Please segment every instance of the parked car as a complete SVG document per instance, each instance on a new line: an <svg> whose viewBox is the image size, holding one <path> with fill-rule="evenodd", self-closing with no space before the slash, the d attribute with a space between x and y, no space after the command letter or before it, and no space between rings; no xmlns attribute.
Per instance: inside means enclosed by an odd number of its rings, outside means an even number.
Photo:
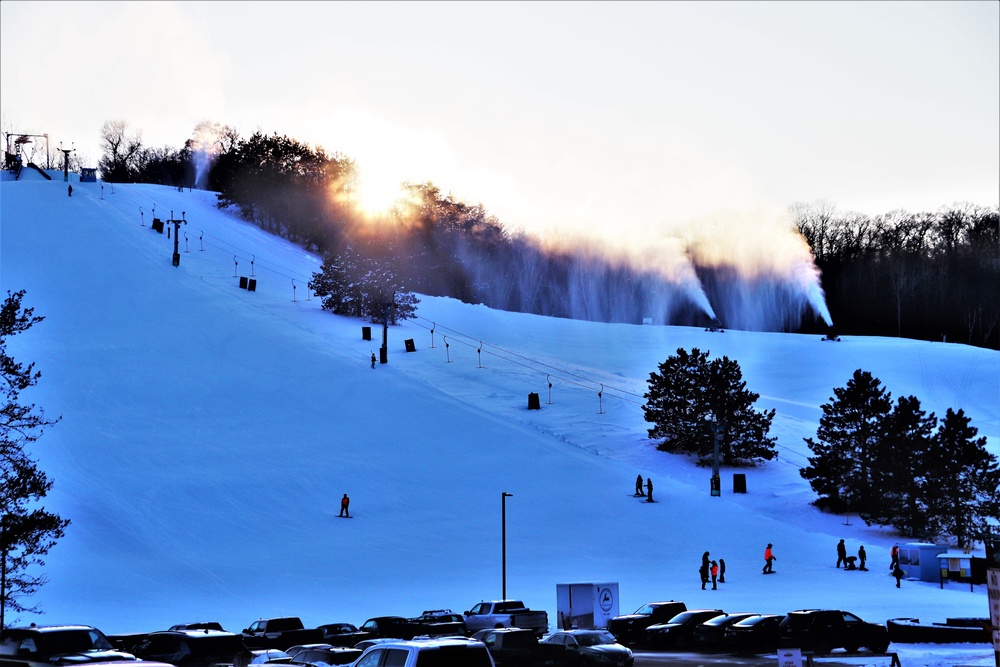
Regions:
<svg viewBox="0 0 1000 667"><path fill-rule="evenodd" d="M366 636L354 625L349 623L333 623L317 626L322 633L323 639L322 641L334 646L353 646Z"/></svg>
<svg viewBox="0 0 1000 667"><path fill-rule="evenodd" d="M432 611L425 611L419 616L409 620L418 626L420 634L432 636L466 636L468 631L463 615L454 613L449 610L436 610Z"/></svg>
<svg viewBox="0 0 1000 667"><path fill-rule="evenodd" d="M52 667L58 665L81 664L95 662L120 662L137 660L133 654L115 650L107 637L99 629L86 625L55 625L51 626L8 627L0 631L0 665L7 667Z"/></svg>
<svg viewBox="0 0 1000 667"><path fill-rule="evenodd" d="M132 647L132 652L138 657L146 660L161 661L180 667L211 667L220 663L231 664L236 660L236 656L245 651L242 636L227 632L212 630L188 630L184 631L166 631L149 633Z"/></svg>
<svg viewBox="0 0 1000 667"><path fill-rule="evenodd" d="M341 646L320 647L306 648L292 653L292 662L300 664L315 665L340 665L353 663L364 652L360 649Z"/></svg>
<svg viewBox="0 0 1000 667"><path fill-rule="evenodd" d="M694 627L691 637L692 645L700 649L722 649L724 640L724 634L728 627L755 614L748 612L725 614L714 617Z"/></svg>
<svg viewBox="0 0 1000 667"><path fill-rule="evenodd" d="M682 612L678 614L665 623L651 625L646 630L646 642L657 648L683 648L689 645L694 629L697 625L717 616L724 614L722 609L696 609Z"/></svg>
<svg viewBox="0 0 1000 667"><path fill-rule="evenodd" d="M565 667L569 665L568 656L564 646L541 643L533 630L526 628L495 628L486 633L482 640L489 652L495 664L499 667Z"/></svg>
<svg viewBox="0 0 1000 667"><path fill-rule="evenodd" d="M407 618L399 616L382 616L367 619L360 627L358 635L364 639L370 639L387 638L409 640L419 633L418 629Z"/></svg>
<svg viewBox="0 0 1000 667"><path fill-rule="evenodd" d="M856 652L860 647L864 647L875 653L885 653L890 643L888 631L885 625L866 622L852 613L840 610L809 609L791 611L779 625L779 648L800 648L813 651L818 654L828 653L835 648L843 648L850 652Z"/></svg>
<svg viewBox="0 0 1000 667"><path fill-rule="evenodd" d="M608 622L608 630L615 636L619 643L626 645L635 643L644 640L644 632L650 625L667 622L673 617L687 609L685 603L671 600L646 603L631 614L614 617Z"/></svg>
<svg viewBox="0 0 1000 667"><path fill-rule="evenodd" d="M214 622L207 621L203 622L197 622L173 625L168 629L171 631L200 630L207 630L224 631L224 629L219 622Z"/></svg>
<svg viewBox="0 0 1000 667"><path fill-rule="evenodd" d="M727 627L724 634L724 647L731 652L740 653L768 653L776 651L778 647L779 624L786 616L778 614L762 614L749 617Z"/></svg>
<svg viewBox="0 0 1000 667"><path fill-rule="evenodd" d="M542 637L548 630L548 619L547 612L543 610L530 610L521 600L496 600L492 601L481 601L463 614L468 630L473 631L489 628L508 628L512 627L532 629L538 637Z"/></svg>
<svg viewBox="0 0 1000 667"><path fill-rule="evenodd" d="M366 649L360 658L354 663L353 667L384 667L390 665L394 667L449 667L457 666L466 667L496 667L484 643L458 639L433 639L431 640L391 641L381 643Z"/></svg>
<svg viewBox="0 0 1000 667"><path fill-rule="evenodd" d="M617 642L616 638L607 630L576 629L556 632L543 639L541 643L565 646L569 664L584 667L606 666L611 667L632 667L635 661L631 650Z"/></svg>

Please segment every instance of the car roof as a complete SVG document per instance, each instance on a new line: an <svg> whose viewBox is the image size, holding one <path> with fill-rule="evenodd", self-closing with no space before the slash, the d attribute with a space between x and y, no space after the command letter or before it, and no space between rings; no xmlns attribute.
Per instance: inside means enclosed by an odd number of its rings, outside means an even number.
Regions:
<svg viewBox="0 0 1000 667"><path fill-rule="evenodd" d="M147 636L152 635L162 636L163 635L171 635L195 638L207 637L238 636L234 633L228 631L224 631L207 629L185 629L183 630L170 630L147 633Z"/></svg>
<svg viewBox="0 0 1000 667"><path fill-rule="evenodd" d="M397 640L392 640L378 644L377 647L411 647L432 648L448 646L467 646L480 644L480 642L472 641L466 638L431 638L429 639Z"/></svg>
<svg viewBox="0 0 1000 667"><path fill-rule="evenodd" d="M87 625L76 625L71 624L67 625L49 625L35 626L37 625L4 628L4 631L24 631L41 632L45 633L50 632L55 632L67 630L95 630L95 627Z"/></svg>

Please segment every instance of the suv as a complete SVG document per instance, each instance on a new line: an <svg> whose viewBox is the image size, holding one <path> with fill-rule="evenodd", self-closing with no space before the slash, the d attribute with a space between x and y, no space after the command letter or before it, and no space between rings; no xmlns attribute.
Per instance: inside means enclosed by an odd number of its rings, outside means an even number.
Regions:
<svg viewBox="0 0 1000 667"><path fill-rule="evenodd" d="M351 667L496 667L487 647L481 642L464 639L433 639L431 640L387 641L368 648Z"/></svg>
<svg viewBox="0 0 1000 667"><path fill-rule="evenodd" d="M687 609L685 603L672 600L648 603L636 610L633 614L614 617L608 622L608 629L621 644L635 643L643 639L646 628L653 624L664 623Z"/></svg>
<svg viewBox="0 0 1000 667"><path fill-rule="evenodd" d="M684 648L691 642L694 630L699 624L724 614L722 609L698 609L696 610L687 610L678 614L665 623L653 624L646 629L645 638L647 643L658 648L672 647L677 648Z"/></svg>
<svg viewBox="0 0 1000 667"><path fill-rule="evenodd" d="M99 630L91 626L81 625L6 627L0 634L0 667L51 667L55 665L80 664L92 662L136 661L135 655L115 650L107 637Z"/></svg>
<svg viewBox="0 0 1000 667"><path fill-rule="evenodd" d="M245 652L242 636L230 632L211 630L189 630L185 631L164 631L149 633L132 647L132 652L140 659L165 662L180 667L209 667L222 663L233 664L236 655Z"/></svg>
<svg viewBox="0 0 1000 667"><path fill-rule="evenodd" d="M779 625L778 648L797 648L812 650L818 654L828 653L835 648L843 648L850 652L855 652L862 646L875 653L885 653L890 643L887 628L883 625L865 622L856 615L844 611L811 609L791 611Z"/></svg>

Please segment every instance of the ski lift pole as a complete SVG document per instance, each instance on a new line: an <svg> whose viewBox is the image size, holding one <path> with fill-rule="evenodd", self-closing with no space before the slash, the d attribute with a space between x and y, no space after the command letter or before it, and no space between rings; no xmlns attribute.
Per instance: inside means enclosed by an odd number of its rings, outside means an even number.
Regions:
<svg viewBox="0 0 1000 667"><path fill-rule="evenodd" d="M599 414L604 414L603 407L603 396L604 386L602 382L601 389L598 393L599 401Z"/></svg>
<svg viewBox="0 0 1000 667"><path fill-rule="evenodd" d="M483 344L481 340L480 343L479 347L477 351L478 357L479 358L478 365L479 368L483 368L481 361L481 353Z"/></svg>
<svg viewBox="0 0 1000 667"><path fill-rule="evenodd" d="M548 399L547 404L552 404L552 388L553 386L550 379L550 374L547 374L546 378L548 389Z"/></svg>
<svg viewBox="0 0 1000 667"><path fill-rule="evenodd" d="M450 345L447 341L447 336L443 336L443 339L446 350L446 363L451 363L450 356Z"/></svg>
<svg viewBox="0 0 1000 667"><path fill-rule="evenodd" d="M238 256L234 255L234 278L236 278L238 273L238 262L237 257Z"/></svg>
<svg viewBox="0 0 1000 667"><path fill-rule="evenodd" d="M432 327L430 330L431 339L431 343L430 347L435 349L434 338L435 331L436 325L436 323L432 322Z"/></svg>
<svg viewBox="0 0 1000 667"><path fill-rule="evenodd" d="M141 226L145 227L144 226L144 216L142 207L140 205L139 210L140 210Z"/></svg>
<svg viewBox="0 0 1000 667"><path fill-rule="evenodd" d="M296 286L294 278L293 280L292 278L291 282L293 290L293 302L296 302Z"/></svg>

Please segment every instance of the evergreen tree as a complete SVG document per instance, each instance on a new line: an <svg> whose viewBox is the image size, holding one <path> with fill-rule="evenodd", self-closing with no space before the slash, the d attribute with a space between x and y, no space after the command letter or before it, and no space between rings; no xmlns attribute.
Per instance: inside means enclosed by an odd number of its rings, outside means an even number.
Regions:
<svg viewBox="0 0 1000 667"><path fill-rule="evenodd" d="M24 290L8 294L0 310L0 392L3 396L3 404L0 410L0 630L5 626L7 612L37 612L37 607L28 605L25 599L33 595L46 580L44 575L33 573L33 566L44 566L44 558L70 522L36 505L51 490L52 482L25 451L25 446L38 440L46 427L59 421L46 419L44 411L34 405L24 405L19 402L20 392L37 384L41 374L34 370L34 364L23 365L8 355L6 346L8 337L24 332L45 318L33 315L33 309L21 307Z"/></svg>
<svg viewBox="0 0 1000 667"><path fill-rule="evenodd" d="M872 472L873 483L876 491L868 512L863 518L869 524L891 525L902 534L922 538L929 537L928 501L923 495L928 489L928 475L927 464L937 420L934 414L927 415L920 407L920 401L914 396L899 398L891 413L886 418L883 436L876 450Z"/></svg>
<svg viewBox="0 0 1000 667"><path fill-rule="evenodd" d="M813 504L836 512L853 511L862 514L871 514L873 506L873 463L878 454L878 445L884 432L886 418L891 408L891 398L878 379L867 372L857 369L845 388L835 388L831 402L822 406L823 413L817 433L817 440L804 439L815 455L809 458L809 466L799 471L820 497Z"/></svg>
<svg viewBox="0 0 1000 667"><path fill-rule="evenodd" d="M651 373L648 382L649 390L644 396L647 402L643 407L646 421L655 425L647 431L651 439L663 439L657 446L662 451L695 454L704 465L710 463L714 454L713 424L720 427L720 459L724 465L754 465L775 456L775 438L767 437L775 411L755 412L752 407L760 395L747 390L739 364L725 357L709 361L707 353L694 348L689 352L679 347L676 354L660 364L657 373Z"/></svg>
<svg viewBox="0 0 1000 667"><path fill-rule="evenodd" d="M343 252L327 255L320 272L314 274L309 285L316 295L322 297L322 307L337 314L369 318L373 322L394 324L414 316L419 302L415 295L405 289L390 260L358 254L349 246Z"/></svg>
<svg viewBox="0 0 1000 667"><path fill-rule="evenodd" d="M352 251L348 247L344 252L326 254L320 272L313 274L309 287L317 296L321 297L322 308L335 314L360 317L362 315L360 293L356 282L357 268Z"/></svg>
<svg viewBox="0 0 1000 667"><path fill-rule="evenodd" d="M996 458L986 450L986 437L975 438L979 430L970 424L970 420L961 409L956 412L949 408L932 441L932 446L927 458L928 474L922 481L923 495L927 500L933 534L954 536L961 548L979 539L1000 521L1000 471Z"/></svg>

